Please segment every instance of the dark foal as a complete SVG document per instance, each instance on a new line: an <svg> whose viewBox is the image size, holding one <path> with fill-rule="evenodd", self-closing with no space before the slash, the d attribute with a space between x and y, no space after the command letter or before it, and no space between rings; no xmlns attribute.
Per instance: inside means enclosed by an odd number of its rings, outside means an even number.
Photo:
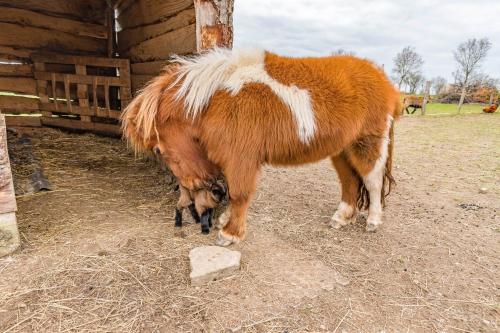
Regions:
<svg viewBox="0 0 500 333"><path fill-rule="evenodd" d="M182 227L182 214L184 209L188 208L193 218L196 222L201 224L201 232L204 234L208 234L212 225L212 221L214 213L214 208L220 204L226 196L226 192L224 184L219 181L211 185L210 189L202 189L194 191L191 191L179 184L180 196L176 207L175 216L175 227Z"/></svg>

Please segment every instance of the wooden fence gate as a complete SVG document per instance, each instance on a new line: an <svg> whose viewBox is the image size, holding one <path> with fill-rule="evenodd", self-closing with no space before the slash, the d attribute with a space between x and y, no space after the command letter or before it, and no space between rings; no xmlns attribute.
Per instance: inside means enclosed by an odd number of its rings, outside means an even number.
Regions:
<svg viewBox="0 0 500 333"><path fill-rule="evenodd" d="M99 132L119 134L119 118L122 111L131 99L130 76L130 67L128 59L104 58L81 56L72 56L56 54L33 54L32 58L34 65L34 76L36 80L39 100L39 108L42 114L41 121L42 125Z"/></svg>

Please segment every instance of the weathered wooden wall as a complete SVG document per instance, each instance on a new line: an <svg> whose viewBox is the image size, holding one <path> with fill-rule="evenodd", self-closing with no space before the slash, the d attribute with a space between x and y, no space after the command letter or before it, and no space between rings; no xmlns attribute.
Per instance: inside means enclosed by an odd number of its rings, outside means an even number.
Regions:
<svg viewBox="0 0 500 333"><path fill-rule="evenodd" d="M23 95L37 95L36 84L33 74L33 67L30 57L34 52L56 52L60 54L80 54L100 56L106 56L108 52L108 30L106 26L106 16L108 5L106 0L53 0L49 1L29 0L0 0L0 109L5 113L36 113L37 109L32 98L27 98L20 96L7 96L1 93L8 92Z"/></svg>
<svg viewBox="0 0 500 333"><path fill-rule="evenodd" d="M120 56L129 58L131 63L131 70L132 90L137 90L149 80L159 73L167 63L167 59L173 54L185 55L196 52L196 20L193 0L122 0L117 3L118 20L118 51Z"/></svg>

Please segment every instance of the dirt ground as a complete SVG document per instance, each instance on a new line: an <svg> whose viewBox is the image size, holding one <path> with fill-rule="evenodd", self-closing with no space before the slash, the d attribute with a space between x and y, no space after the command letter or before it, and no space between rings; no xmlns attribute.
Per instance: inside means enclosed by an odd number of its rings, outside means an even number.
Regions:
<svg viewBox="0 0 500 333"><path fill-rule="evenodd" d="M134 158L122 141L90 135L66 134L49 129L32 138L35 153L53 187L53 191L18 196L18 219L23 245L20 251L0 261L0 331L9 332L333 332L498 332L500 324L500 115L480 114L454 117L407 117L397 122L395 165L396 188L389 198L383 227L374 234L364 232L364 216L358 217L358 223L341 230L331 230L327 225L339 200L339 184L328 161L293 169L264 168L250 212L248 237L244 243L231 247L242 251L242 269L236 276L195 288L190 286L188 253L193 247L214 242L215 233L201 236L199 226L192 223L179 230L174 228L173 211L177 196L153 163Z"/></svg>

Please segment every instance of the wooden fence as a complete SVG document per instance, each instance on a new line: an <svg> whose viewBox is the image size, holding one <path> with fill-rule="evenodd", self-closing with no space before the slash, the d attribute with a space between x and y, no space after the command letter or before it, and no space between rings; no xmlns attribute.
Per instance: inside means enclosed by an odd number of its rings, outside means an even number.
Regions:
<svg viewBox="0 0 500 333"><path fill-rule="evenodd" d="M55 54L34 54L32 58L34 65L34 75L37 87L37 92L39 99L38 106L41 113L41 121L43 125L118 134L119 130L118 120L121 112L131 99L130 76L129 60L125 59L90 57L86 56L74 56Z"/></svg>

